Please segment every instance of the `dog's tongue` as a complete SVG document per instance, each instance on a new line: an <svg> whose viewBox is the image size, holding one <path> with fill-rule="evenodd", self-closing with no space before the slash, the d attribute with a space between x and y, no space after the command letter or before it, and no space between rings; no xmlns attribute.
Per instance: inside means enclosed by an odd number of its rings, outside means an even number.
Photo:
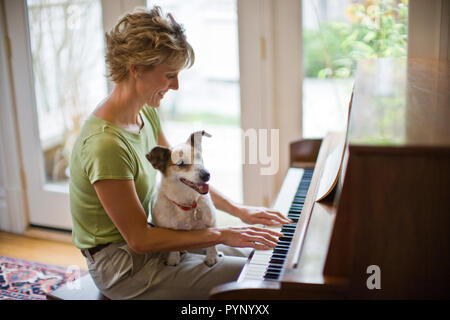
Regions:
<svg viewBox="0 0 450 320"><path fill-rule="evenodd" d="M198 186L200 193L204 194L208 193L209 189L209 185L207 184L200 184L202 185L198 185Z"/></svg>

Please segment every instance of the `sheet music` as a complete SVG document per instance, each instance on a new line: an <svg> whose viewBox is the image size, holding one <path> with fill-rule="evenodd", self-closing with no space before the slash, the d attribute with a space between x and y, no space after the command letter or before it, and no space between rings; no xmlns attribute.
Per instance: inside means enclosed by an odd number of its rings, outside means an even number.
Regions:
<svg viewBox="0 0 450 320"><path fill-rule="evenodd" d="M336 147L329 155L326 160L323 173L319 185L316 200L314 201L321 201L330 194L336 185L340 174L345 151L347 133L350 120L350 113L352 104L354 88L353 88L348 108L346 129L345 132L335 133L337 141Z"/></svg>
<svg viewBox="0 0 450 320"><path fill-rule="evenodd" d="M323 172L320 180L317 194L316 201L320 201L329 195L334 188L338 180L341 169L344 152L345 140L345 135L342 131L341 133L335 133L337 142L335 145L335 149L329 154L326 160Z"/></svg>

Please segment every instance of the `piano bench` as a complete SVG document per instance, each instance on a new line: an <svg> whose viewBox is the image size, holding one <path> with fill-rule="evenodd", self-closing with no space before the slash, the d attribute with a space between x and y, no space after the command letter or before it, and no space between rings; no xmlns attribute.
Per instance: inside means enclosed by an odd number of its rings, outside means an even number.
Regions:
<svg viewBox="0 0 450 320"><path fill-rule="evenodd" d="M46 296L48 300L110 300L105 296L104 296L96 286L91 276L89 274L80 278L80 285L78 289L74 283L70 285L66 284L57 289L52 292L48 293Z"/></svg>

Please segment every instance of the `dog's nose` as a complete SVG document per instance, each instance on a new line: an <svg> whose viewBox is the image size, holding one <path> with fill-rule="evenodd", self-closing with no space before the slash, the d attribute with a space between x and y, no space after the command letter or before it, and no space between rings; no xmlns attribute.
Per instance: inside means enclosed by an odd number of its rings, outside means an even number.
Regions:
<svg viewBox="0 0 450 320"><path fill-rule="evenodd" d="M204 181L205 182L207 182L210 178L210 173L207 171L203 169L201 169L199 173L200 179Z"/></svg>

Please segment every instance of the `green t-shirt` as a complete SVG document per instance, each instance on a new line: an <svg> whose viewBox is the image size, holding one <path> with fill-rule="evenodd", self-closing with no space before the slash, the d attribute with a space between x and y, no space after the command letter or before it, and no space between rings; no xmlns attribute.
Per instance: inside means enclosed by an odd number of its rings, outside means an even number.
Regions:
<svg viewBox="0 0 450 320"><path fill-rule="evenodd" d="M149 204L154 188L156 177L156 171L148 161L145 156L151 149L157 145L157 137L161 129L160 120L156 110L146 105L140 112L144 125L139 134L135 134L125 130L92 114L86 120L76 141L72 153L70 167L70 206L73 224L72 238L75 246L81 249L94 247L100 244L124 241L120 233L102 206L93 186L96 181L104 179L133 179L139 199L148 217Z"/></svg>

